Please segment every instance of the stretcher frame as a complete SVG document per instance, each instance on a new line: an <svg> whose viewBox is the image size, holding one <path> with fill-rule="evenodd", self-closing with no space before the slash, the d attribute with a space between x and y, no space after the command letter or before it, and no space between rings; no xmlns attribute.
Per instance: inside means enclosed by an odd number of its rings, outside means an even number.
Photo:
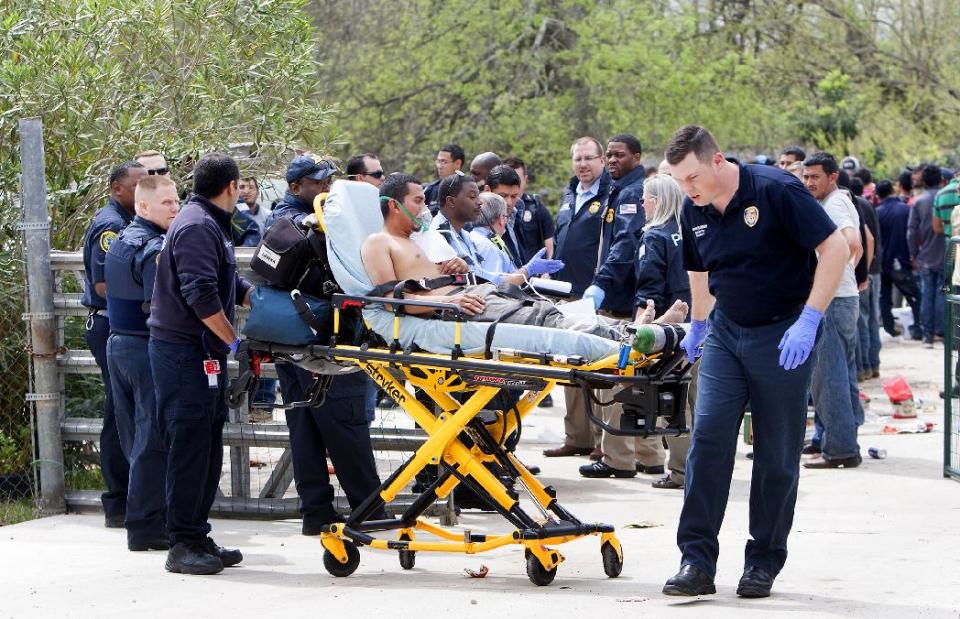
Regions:
<svg viewBox="0 0 960 619"><path fill-rule="evenodd" d="M539 587L551 583L564 556L552 546L591 536L599 536L604 574L617 578L623 568L623 551L612 524L582 522L558 503L556 490L538 481L504 445L521 427L523 418L557 385L573 385L584 390L589 419L614 434L640 436L686 432L684 417L689 374L678 347L648 357L632 351L590 362L579 357L513 350L497 351L496 358L480 358L463 355L460 344L461 324L466 318L456 305L418 300L335 294L332 298L334 331L328 345L289 346L246 340L242 352L249 360L249 377L257 378L261 362L271 360L296 364L315 373L320 381L352 364L367 373L429 437L412 456L398 468L343 522L323 526L324 567L335 577L349 576L359 567L359 546L398 552L402 569L414 568L416 552L481 553L512 544L524 546L528 579ZM443 500L461 483L472 490L515 528L499 536L452 532L420 518L435 501ZM400 344L400 319L405 306L423 306L450 312L456 321L453 353L446 355L403 349ZM386 347L340 343L341 312L374 304L394 308L393 341ZM368 519L394 499L422 470L437 465L440 475L398 518ZM592 391L622 386L618 399L626 408L619 428L604 423L592 409L599 404ZM485 465L494 463L532 500L541 517L536 519L521 507L519 493L510 489ZM510 411L491 411L484 408L503 389L526 391ZM422 391L440 411L436 415L405 388L404 380ZM396 540L372 536L377 531L396 531ZM657 418L669 412L667 428L657 427ZM256 381L247 381L240 389L255 390ZM433 536L438 540L418 540L417 532ZM670 411L660 410L668 399Z"/></svg>

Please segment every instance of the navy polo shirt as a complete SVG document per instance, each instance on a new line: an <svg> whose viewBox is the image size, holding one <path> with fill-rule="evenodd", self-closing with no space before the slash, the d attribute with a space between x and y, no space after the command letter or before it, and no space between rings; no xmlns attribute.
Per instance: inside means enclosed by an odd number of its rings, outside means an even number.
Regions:
<svg viewBox="0 0 960 619"><path fill-rule="evenodd" d="M765 325L792 317L800 313L810 293L817 263L815 248L837 229L822 207L796 177L776 167L738 163L739 169L739 187L722 215L713 205L697 206L688 197L684 202L681 215L684 265L688 271L709 272L709 290L716 299L716 307L739 326L750 327Z"/></svg>
<svg viewBox="0 0 960 619"><path fill-rule="evenodd" d="M133 219L134 215L110 197L107 205L97 211L86 233L83 246L83 258L86 283L81 303L88 308L103 310L107 308L107 300L96 293L95 284L105 282L104 266L107 253L112 243L116 240L120 233Z"/></svg>

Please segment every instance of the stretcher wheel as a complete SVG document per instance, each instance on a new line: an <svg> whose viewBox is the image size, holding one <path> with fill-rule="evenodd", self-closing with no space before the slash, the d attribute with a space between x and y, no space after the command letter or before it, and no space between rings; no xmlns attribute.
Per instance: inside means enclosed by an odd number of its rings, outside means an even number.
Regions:
<svg viewBox="0 0 960 619"><path fill-rule="evenodd" d="M601 548L601 552L604 571L607 576L611 578L616 578L621 574L623 567L623 561L612 544L609 542L604 542Z"/></svg>
<svg viewBox="0 0 960 619"><path fill-rule="evenodd" d="M557 568L555 567L551 570L545 569L541 562L534 554L530 553L527 557L527 564L526 569L528 577L532 583L538 586L545 586L552 583L557 573Z"/></svg>
<svg viewBox="0 0 960 619"><path fill-rule="evenodd" d="M325 550L323 556L323 564L328 573L336 577L346 577L354 573L359 565L360 557L359 550L352 543L344 542L344 546L347 554L347 563L341 563L329 550Z"/></svg>
<svg viewBox="0 0 960 619"><path fill-rule="evenodd" d="M399 550L399 560L401 568L405 570L414 569L416 558L416 551L404 550ZM400 535L399 540L402 541L411 541L408 534L405 533Z"/></svg>
<svg viewBox="0 0 960 619"><path fill-rule="evenodd" d="M409 570L414 568L416 559L416 551L401 550L399 553L399 560L401 568L405 570Z"/></svg>

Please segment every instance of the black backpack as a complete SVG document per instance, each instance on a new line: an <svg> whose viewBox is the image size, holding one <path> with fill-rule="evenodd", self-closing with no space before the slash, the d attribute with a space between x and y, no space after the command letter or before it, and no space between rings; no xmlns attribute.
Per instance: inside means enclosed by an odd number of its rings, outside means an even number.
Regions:
<svg viewBox="0 0 960 619"><path fill-rule="evenodd" d="M327 257L324 232L317 230L310 230L306 232L289 218L281 218L274 222L266 232L257 246L250 264L251 269L265 279L271 286L284 290L299 289L302 294L327 299L333 294L340 291L331 271Z"/></svg>

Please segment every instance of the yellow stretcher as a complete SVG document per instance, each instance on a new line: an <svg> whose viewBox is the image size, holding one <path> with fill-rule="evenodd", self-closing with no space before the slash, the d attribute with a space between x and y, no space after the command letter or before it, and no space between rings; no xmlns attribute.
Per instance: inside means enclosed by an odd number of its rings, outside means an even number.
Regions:
<svg viewBox="0 0 960 619"><path fill-rule="evenodd" d="M684 417L689 382L688 369L678 345L683 328L669 325L671 345L658 354L644 356L625 346L620 354L594 362L536 352L500 351L496 358L470 357L460 353L460 322L452 355L434 354L401 348L399 334L402 305L427 305L457 313L457 306L365 296L333 295L334 331L329 345L289 346L246 340L237 358L247 360L246 381L238 381L241 391L253 392L261 361L290 362L308 369L319 377L313 401L323 398L324 376L360 367L429 435L421 447L344 521L326 527L321 537L324 566L332 576L347 577L359 567L359 546L397 551L402 569L413 568L417 552L481 553L513 543L525 547L527 577L536 585L551 584L564 557L553 546L589 536L599 536L603 570L612 579L622 572L623 552L612 525L582 522L560 505L555 491L537 480L507 448L520 430L524 417L557 385L583 388L590 420L614 434L640 436L686 432ZM499 536L452 532L419 517L438 500L442 500L461 484L471 489L513 527ZM395 313L394 342L358 345L340 343L341 314L372 304L389 304ZM398 518L368 520L396 497L420 472L430 465L438 467L439 477ZM597 389L613 389L624 410L620 428L603 423L594 412ZM505 411L486 408L492 399L504 389L525 391L516 406ZM532 516L521 507L519 493L500 481L505 475L532 500L539 514ZM405 382L422 391L436 407L432 412L406 388ZM395 530L393 538L373 536Z"/></svg>

